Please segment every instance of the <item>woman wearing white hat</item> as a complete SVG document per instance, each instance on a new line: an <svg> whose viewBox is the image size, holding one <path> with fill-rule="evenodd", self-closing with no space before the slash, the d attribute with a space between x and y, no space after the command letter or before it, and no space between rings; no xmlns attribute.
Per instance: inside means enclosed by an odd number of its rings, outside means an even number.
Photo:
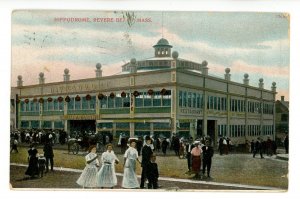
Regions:
<svg viewBox="0 0 300 199"><path fill-rule="evenodd" d="M195 147L193 148L191 152L192 160L192 170L195 174L195 178L198 178L199 176L201 165L201 158L202 150L200 146L199 147L200 141L195 141L194 143Z"/></svg>
<svg viewBox="0 0 300 199"><path fill-rule="evenodd" d="M136 147L136 141L135 139L131 139L129 140L130 144L129 148L127 149L124 155L124 173L123 177L122 186L124 188L139 188L139 183L137 179L136 170L136 161L140 162L138 158L138 153L135 147Z"/></svg>

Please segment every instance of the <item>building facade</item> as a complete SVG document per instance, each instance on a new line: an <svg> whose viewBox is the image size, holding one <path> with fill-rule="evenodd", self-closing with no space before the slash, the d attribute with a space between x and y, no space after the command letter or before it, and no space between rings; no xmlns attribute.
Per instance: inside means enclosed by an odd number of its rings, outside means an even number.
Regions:
<svg viewBox="0 0 300 199"><path fill-rule="evenodd" d="M276 127L276 137L281 140L284 140L285 136L289 133L289 101L285 101L284 96L281 96L281 100L277 100L275 104L276 108L276 117L275 121Z"/></svg>
<svg viewBox="0 0 300 199"><path fill-rule="evenodd" d="M91 130L101 132L108 132L117 137L121 132L131 136L149 135L170 137L172 133L176 133L180 136L191 136L196 137L208 135L216 142L219 136L230 137L234 143L241 143L259 137L275 137L275 112L276 82L272 83L271 90L265 89L263 79L259 80L258 87L249 86L248 74L244 75L243 83L232 82L230 78L230 69L226 67L224 78L212 77L208 72L208 61L199 63L179 58L179 52L172 52L172 47L166 39L160 39L154 47L154 57L138 61L133 58L130 62L123 65L121 74L102 77L101 63L96 65L96 77L82 80L70 80L70 71L65 69L62 82L45 83L44 73L39 73L39 84L23 86L22 76L18 77L18 86L11 89L15 92L16 106L16 128L39 128L64 129L69 133L76 130Z"/></svg>

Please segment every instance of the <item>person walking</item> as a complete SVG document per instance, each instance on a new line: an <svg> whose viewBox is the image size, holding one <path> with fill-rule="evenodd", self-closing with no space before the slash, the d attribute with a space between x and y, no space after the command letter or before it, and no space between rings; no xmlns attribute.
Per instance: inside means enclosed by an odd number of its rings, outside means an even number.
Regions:
<svg viewBox="0 0 300 199"><path fill-rule="evenodd" d="M175 135L173 142L173 150L174 148L175 155L179 157L180 142L180 141L177 135Z"/></svg>
<svg viewBox="0 0 300 199"><path fill-rule="evenodd" d="M106 147L107 151L102 154L101 158L102 166L96 176L97 180L97 186L103 188L113 188L116 184L117 186L117 179L115 171L115 165L114 167L115 162L117 164L120 162L114 153L112 144L108 143Z"/></svg>
<svg viewBox="0 0 300 199"><path fill-rule="evenodd" d="M50 163L50 168L52 172L53 170L54 162L53 157L54 159L54 155L52 146L52 142L53 141L50 140L46 141L46 142L43 149L45 158L46 158L46 169L45 173L49 172L49 161Z"/></svg>
<svg viewBox="0 0 300 199"><path fill-rule="evenodd" d="M96 153L97 148L96 147L95 145L91 145L88 150L89 152L90 153L85 156L86 165L83 171L80 176L76 182L76 183L84 188L89 187L89 188L93 188L97 186L97 180L96 176L98 171L99 163L98 156Z"/></svg>
<svg viewBox="0 0 300 199"><path fill-rule="evenodd" d="M199 178L200 171L201 165L201 156L202 150L200 146L199 148L200 141L195 141L194 143L195 147L193 148L191 152L192 162L192 170L195 174L194 178Z"/></svg>
<svg viewBox="0 0 300 199"><path fill-rule="evenodd" d="M254 151L255 143L253 139L251 142L251 151L249 152L253 153Z"/></svg>
<svg viewBox="0 0 300 199"><path fill-rule="evenodd" d="M145 138L146 143L145 144L142 149L142 163L141 161L142 170L141 179L140 188L143 189L145 188L144 185L146 178L149 180L148 178L149 174L148 170L151 163L150 159L153 152L150 145L151 145L151 140L150 136L147 135Z"/></svg>
<svg viewBox="0 0 300 199"><path fill-rule="evenodd" d="M202 147L203 161L203 172L202 170L203 176L204 176L206 168L207 168L207 177L210 178L211 178L210 175L211 166L212 162L212 158L214 154L214 151L212 146L211 146L209 141L207 140L206 139L205 146Z"/></svg>
<svg viewBox="0 0 300 199"><path fill-rule="evenodd" d="M223 147L224 149L223 144L223 139L221 136L219 139L219 143L218 148L221 156L222 154L223 156L224 151Z"/></svg>
<svg viewBox="0 0 300 199"><path fill-rule="evenodd" d="M32 145L31 143L30 148L28 151L28 158L29 164L27 169L25 173L25 174L31 176L29 177L34 178L35 175L39 175L38 160L38 156L37 158L38 151L35 147L33 143Z"/></svg>
<svg viewBox="0 0 300 199"><path fill-rule="evenodd" d="M228 155L228 150L229 152L228 146L228 142L226 138L224 136L223 141L223 151L225 155Z"/></svg>
<svg viewBox="0 0 300 199"><path fill-rule="evenodd" d="M273 154L273 145L272 141L270 137L269 136L266 142L266 150L267 156L272 156Z"/></svg>
<svg viewBox="0 0 300 199"><path fill-rule="evenodd" d="M18 147L17 149L18 141L14 136L11 140L11 148L10 152L13 153L11 152L16 151L17 154L18 152Z"/></svg>
<svg viewBox="0 0 300 199"><path fill-rule="evenodd" d="M138 142L134 139L129 139L130 146L129 147L126 151L124 155L124 173L122 183L122 187L131 189L134 188L139 188L139 183L137 179L136 170L136 162L137 160L140 164L141 163L138 158L138 152L135 147L136 147L136 142Z"/></svg>
<svg viewBox="0 0 300 199"><path fill-rule="evenodd" d="M151 161L149 165L148 180L149 181L148 185L148 189L158 189L159 186L158 185L159 172L158 171L158 166L156 162L156 155L154 154L152 154L150 160Z"/></svg>
<svg viewBox="0 0 300 199"><path fill-rule="evenodd" d="M188 168L188 172L192 171L191 170L191 150L195 147L193 143L193 137L190 137L188 142L185 148L186 148L186 155Z"/></svg>
<svg viewBox="0 0 300 199"><path fill-rule="evenodd" d="M161 145L163 154L166 155L168 145L170 144L168 143L166 138L164 137L162 142Z"/></svg>
<svg viewBox="0 0 300 199"><path fill-rule="evenodd" d="M259 153L260 153L261 159L263 159L264 158L262 152L262 144L260 138L257 138L257 140L255 144L253 154L253 158L255 158L256 154Z"/></svg>

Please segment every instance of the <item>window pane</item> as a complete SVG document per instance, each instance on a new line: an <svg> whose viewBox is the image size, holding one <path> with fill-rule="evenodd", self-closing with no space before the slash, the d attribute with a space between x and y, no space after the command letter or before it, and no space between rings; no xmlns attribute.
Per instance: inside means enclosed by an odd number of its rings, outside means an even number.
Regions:
<svg viewBox="0 0 300 199"><path fill-rule="evenodd" d="M73 110L74 108L74 98L70 98L70 102L68 102L68 110Z"/></svg>
<svg viewBox="0 0 300 199"><path fill-rule="evenodd" d="M182 106L183 92L181 91L179 91L179 107L183 107Z"/></svg>
<svg viewBox="0 0 300 199"><path fill-rule="evenodd" d="M115 98L108 97L107 100L108 98L108 108L114 108L114 102Z"/></svg>
<svg viewBox="0 0 300 199"><path fill-rule="evenodd" d="M154 92L153 106L161 106L161 97L160 92Z"/></svg>

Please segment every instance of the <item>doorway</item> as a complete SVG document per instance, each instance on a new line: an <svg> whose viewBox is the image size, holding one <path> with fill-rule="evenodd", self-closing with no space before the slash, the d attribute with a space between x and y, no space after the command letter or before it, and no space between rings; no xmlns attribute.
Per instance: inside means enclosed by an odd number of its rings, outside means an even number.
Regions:
<svg viewBox="0 0 300 199"><path fill-rule="evenodd" d="M216 143L216 135L215 137L216 131L216 120L207 120L207 136L208 134L213 142L212 144Z"/></svg>
<svg viewBox="0 0 300 199"><path fill-rule="evenodd" d="M90 131L95 133L96 129L96 124L95 120L70 120L70 131L71 133L75 131L78 132L82 132L82 133L86 131L86 132L90 132Z"/></svg>
<svg viewBox="0 0 300 199"><path fill-rule="evenodd" d="M197 133L197 137L201 137L204 136L203 133L203 120L197 120L197 128L196 129Z"/></svg>

